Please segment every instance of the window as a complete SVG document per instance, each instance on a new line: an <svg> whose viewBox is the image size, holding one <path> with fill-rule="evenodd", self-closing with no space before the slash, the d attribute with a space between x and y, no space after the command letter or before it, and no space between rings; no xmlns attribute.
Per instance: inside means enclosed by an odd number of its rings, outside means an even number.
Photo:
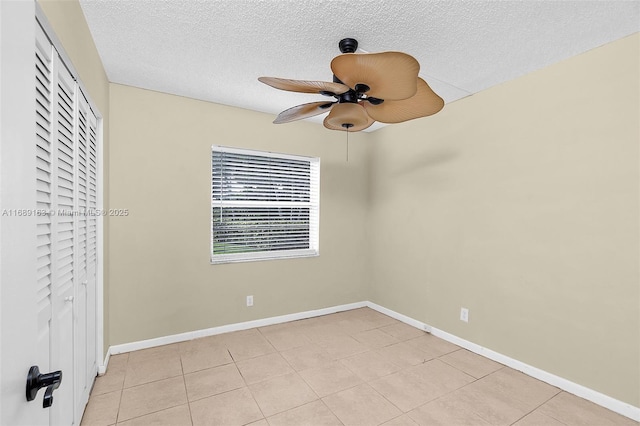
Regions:
<svg viewBox="0 0 640 426"><path fill-rule="evenodd" d="M319 225L319 159L306 157L212 146L212 217L211 262L216 263L313 256L318 255Z"/></svg>

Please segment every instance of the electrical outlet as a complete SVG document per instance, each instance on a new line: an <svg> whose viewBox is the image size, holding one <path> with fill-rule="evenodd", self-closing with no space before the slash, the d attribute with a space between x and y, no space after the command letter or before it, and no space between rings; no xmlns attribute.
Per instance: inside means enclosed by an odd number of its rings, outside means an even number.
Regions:
<svg viewBox="0 0 640 426"><path fill-rule="evenodd" d="M246 305L249 307L253 306L254 300L252 295L250 295L246 297Z"/></svg>
<svg viewBox="0 0 640 426"><path fill-rule="evenodd" d="M460 320L466 322L470 321L469 320L469 311L468 309L463 307L460 312Z"/></svg>

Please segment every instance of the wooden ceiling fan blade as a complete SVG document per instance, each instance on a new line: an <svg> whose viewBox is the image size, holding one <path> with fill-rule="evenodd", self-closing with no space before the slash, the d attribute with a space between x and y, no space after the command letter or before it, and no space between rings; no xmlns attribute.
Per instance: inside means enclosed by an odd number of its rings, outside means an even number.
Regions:
<svg viewBox="0 0 640 426"><path fill-rule="evenodd" d="M331 111L324 121L324 126L329 129L334 130L338 130L354 132L366 129L374 123L374 120L369 117L361 104L357 103L339 103L333 107Z"/></svg>
<svg viewBox="0 0 640 426"><path fill-rule="evenodd" d="M415 95L407 99L401 100L387 100L377 105L364 101L363 105L368 115L376 121L389 124L402 122L431 115L440 111L444 107L444 102L429 86L423 79L417 78L417 91Z"/></svg>
<svg viewBox="0 0 640 426"><path fill-rule="evenodd" d="M409 55L401 52L384 52L382 53L368 53L364 54L354 53L348 53L335 57L331 63L331 68L336 77L347 86L354 88L358 84L366 84L369 88L366 95L387 100L397 100L411 98L416 92L416 80L419 72L420 66L416 59Z"/></svg>
<svg viewBox="0 0 640 426"><path fill-rule="evenodd" d="M343 84L331 82L316 81L296 80L271 77L259 77L258 80L263 83L275 88L288 91L307 93L323 93L339 95L349 91L349 87Z"/></svg>
<svg viewBox="0 0 640 426"><path fill-rule="evenodd" d="M322 102L317 102L302 104L283 111L279 114L273 122L275 124L279 124L286 123L311 117L325 113L331 110L333 106L337 104L336 102L332 102L320 101Z"/></svg>

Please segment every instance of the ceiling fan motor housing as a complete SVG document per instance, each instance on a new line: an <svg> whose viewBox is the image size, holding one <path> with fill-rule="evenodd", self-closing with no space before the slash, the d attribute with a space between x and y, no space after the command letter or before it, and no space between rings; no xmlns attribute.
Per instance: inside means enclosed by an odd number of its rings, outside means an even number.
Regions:
<svg viewBox="0 0 640 426"><path fill-rule="evenodd" d="M338 98L338 102L341 103L349 102L350 103L357 103L359 98L357 93L353 90L349 90L349 91L337 96Z"/></svg>
<svg viewBox="0 0 640 426"><path fill-rule="evenodd" d="M339 43L339 48L342 53L353 53L357 50L358 46L358 41L352 38L344 38L346 39L342 39Z"/></svg>

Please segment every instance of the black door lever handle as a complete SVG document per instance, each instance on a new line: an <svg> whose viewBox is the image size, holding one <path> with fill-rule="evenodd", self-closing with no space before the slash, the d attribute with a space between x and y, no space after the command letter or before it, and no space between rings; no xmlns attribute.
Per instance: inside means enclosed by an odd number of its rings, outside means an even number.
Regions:
<svg viewBox="0 0 640 426"><path fill-rule="evenodd" d="M53 403L53 391L59 387L60 383L60 382L54 383L56 384L51 385L46 388L43 400L43 408L47 408L51 406Z"/></svg>
<svg viewBox="0 0 640 426"><path fill-rule="evenodd" d="M29 371L27 379L26 390L26 395L27 401L31 401L35 399L37 393L41 388L46 387L46 389L43 401L43 408L47 408L51 406L53 402L53 391L60 386L62 379L62 371L57 371L49 373L43 374L40 373L38 366L32 366Z"/></svg>

